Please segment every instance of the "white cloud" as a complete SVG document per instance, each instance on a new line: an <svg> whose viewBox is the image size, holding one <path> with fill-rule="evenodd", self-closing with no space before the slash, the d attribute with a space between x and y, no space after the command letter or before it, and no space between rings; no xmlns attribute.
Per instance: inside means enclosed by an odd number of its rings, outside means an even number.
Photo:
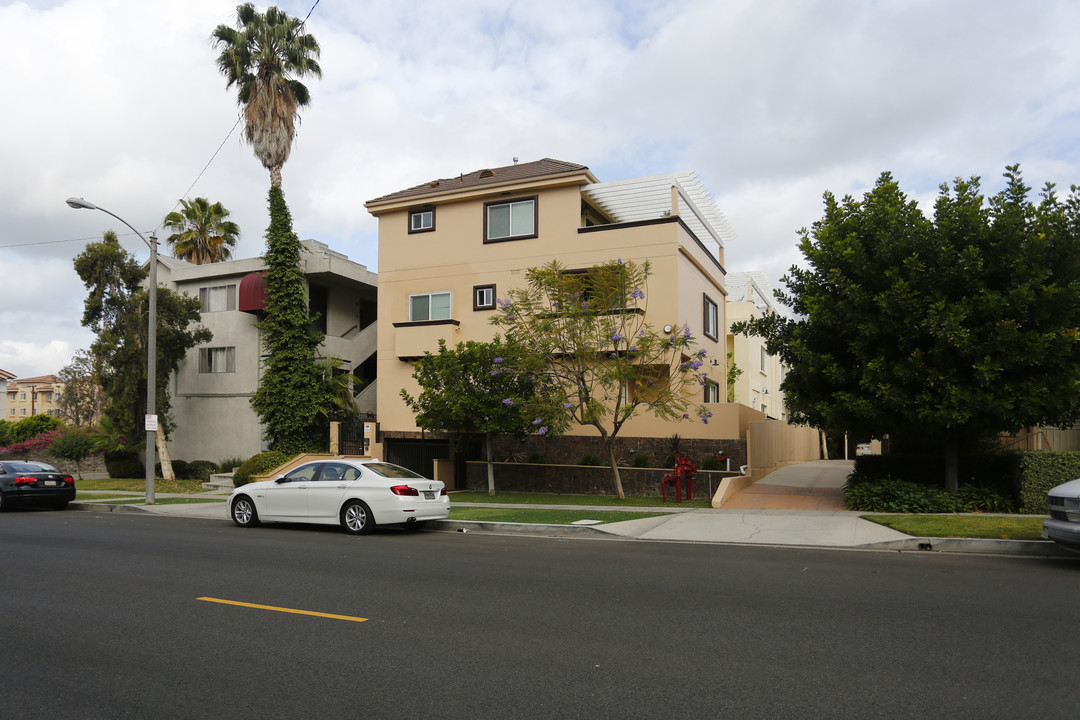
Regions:
<svg viewBox="0 0 1080 720"><path fill-rule="evenodd" d="M307 23L322 45L323 80L311 80L312 105L304 111L292 157L284 168L284 188L298 234L319 239L377 270L376 222L362 208L366 200L435 178L521 160L551 157L588 164L601 180L696 169L739 234L725 251L729 269L764 269L774 282L798 259L796 231L820 217L822 192L859 194L889 169L922 204L931 203L939 182L979 174L987 191L997 190L1005 164L1021 161L1030 185L1080 183L1080 94L1080 6L1068 0L871 3L855 0L794 3L770 0L573 1L472 0L457 2L371 0L363 3L320 3ZM7 279L0 316L0 367L24 375L55 372L91 337L79 324L84 291L70 264L87 240L123 226L102 213L71 211L62 201L76 194L118 213L145 233L154 229L186 191L224 203L241 227L240 257L262 252L268 175L240 139L235 97L216 70L209 34L217 23L232 24L236 0L71 0L0 4L0 58L9 69L4 90L19 101L0 117L0 267ZM290 0L280 6L302 18L315 3ZM127 235L123 245L143 260L147 254L139 239Z"/></svg>

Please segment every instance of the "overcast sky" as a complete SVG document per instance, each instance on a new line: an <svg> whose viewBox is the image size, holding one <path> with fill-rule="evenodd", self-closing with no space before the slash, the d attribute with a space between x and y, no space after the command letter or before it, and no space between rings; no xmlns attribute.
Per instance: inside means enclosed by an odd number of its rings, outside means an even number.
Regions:
<svg viewBox="0 0 1080 720"><path fill-rule="evenodd" d="M820 218L822 192L861 195L887 169L929 211L939 183L978 174L987 193L997 192L1005 165L1020 162L1029 186L1055 182L1064 193L1080 176L1080 3L1069 0L785 1L775 0L527 0L374 0L288 0L280 7L303 18L322 46L323 79L307 81L312 96L282 178L298 236L315 238L377 271L377 223L362 207L367 200L435 178L548 157L587 165L601 181L686 170L696 171L739 236L725 247L728 270L763 270L774 284L799 257L796 231ZM235 258L263 252L268 174L240 138L236 100L217 71L209 35L218 23L234 23L236 2L220 0L92 0L0 2L0 63L6 70L0 130L0 367L22 376L55 373L93 338L79 323L86 291L71 266L74 256L108 229L117 230L125 247L143 262L148 251L137 237L105 213L67 208L65 198L78 195L117 214L148 235L182 198L201 196L224 203L242 230Z"/></svg>

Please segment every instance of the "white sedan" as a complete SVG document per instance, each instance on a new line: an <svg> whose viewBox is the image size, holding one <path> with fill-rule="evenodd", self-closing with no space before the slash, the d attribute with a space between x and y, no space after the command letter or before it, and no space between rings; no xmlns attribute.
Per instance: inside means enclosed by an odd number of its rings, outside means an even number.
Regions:
<svg viewBox="0 0 1080 720"><path fill-rule="evenodd" d="M404 467L375 460L337 459L308 462L272 480L249 483L235 489L229 497L228 508L232 520L240 527L253 527L263 521L341 524L347 532L358 535L370 533L376 525L401 524L414 529L429 521L446 519L449 515L449 500L443 482L428 479Z"/></svg>

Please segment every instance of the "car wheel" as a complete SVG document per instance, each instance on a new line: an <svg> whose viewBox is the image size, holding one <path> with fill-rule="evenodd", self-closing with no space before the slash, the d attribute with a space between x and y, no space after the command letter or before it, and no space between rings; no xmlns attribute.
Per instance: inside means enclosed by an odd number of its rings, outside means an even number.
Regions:
<svg viewBox="0 0 1080 720"><path fill-rule="evenodd" d="M346 504L341 513L341 522L346 531L351 534L362 535L371 533L375 526L375 522L367 505L360 500L353 500Z"/></svg>
<svg viewBox="0 0 1080 720"><path fill-rule="evenodd" d="M67 501L62 502L57 502L52 505L53 509L59 511L65 510L69 506Z"/></svg>
<svg viewBox="0 0 1080 720"><path fill-rule="evenodd" d="M258 515L253 502L248 496L240 495L233 503L231 509L231 516L235 524L241 527L256 527L259 523Z"/></svg>

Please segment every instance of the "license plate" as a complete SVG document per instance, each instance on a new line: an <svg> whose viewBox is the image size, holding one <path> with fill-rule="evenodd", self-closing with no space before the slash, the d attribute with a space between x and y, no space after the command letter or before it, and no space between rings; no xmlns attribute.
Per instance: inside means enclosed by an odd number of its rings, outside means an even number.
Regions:
<svg viewBox="0 0 1080 720"><path fill-rule="evenodd" d="M424 491L424 498L427 500L433 500L435 499L435 495L434 491Z"/></svg>
<svg viewBox="0 0 1080 720"><path fill-rule="evenodd" d="M57 481L53 480L45 480L44 483L45 486L55 486L57 485Z"/></svg>

